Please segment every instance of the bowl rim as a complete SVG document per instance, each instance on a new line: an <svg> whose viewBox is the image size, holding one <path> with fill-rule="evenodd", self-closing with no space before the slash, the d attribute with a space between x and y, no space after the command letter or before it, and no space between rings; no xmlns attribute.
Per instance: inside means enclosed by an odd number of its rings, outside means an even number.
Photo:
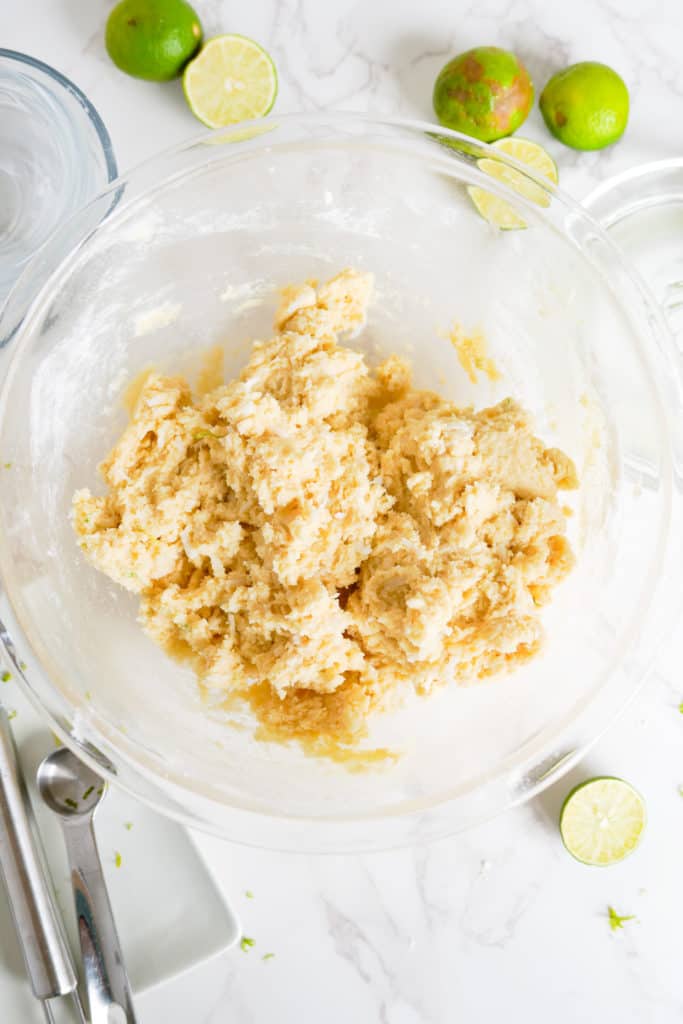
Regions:
<svg viewBox="0 0 683 1024"><path fill-rule="evenodd" d="M579 743L561 737L573 730L566 726L553 739L560 747L556 754L549 751L541 765L536 758L532 777L525 775L522 767L515 773L525 784L512 791L508 778L503 788L499 777L485 783L481 789L489 793L495 789L501 796L504 788L506 800L493 807L480 808L464 826L442 819L444 810L462 798L458 797L437 801L416 813L415 808L375 815L333 819L272 815L260 810L227 803L219 804L222 810L247 823L233 830L232 839L257 846L313 850L376 849L404 845L445 835L485 819L538 794L577 763L637 691L645 675L644 671L623 698L617 712L611 708ZM485 155L492 155L527 176L559 201L568 215L581 218L600 240L645 304L649 314L650 340L656 335L659 356L671 357L675 345L657 308L653 308L650 293L599 225L583 206L534 171L485 143L426 121L337 111L276 116L231 126L231 130L261 129L245 141L261 145L270 141L263 124L330 125L344 121L368 128L383 127L458 141ZM164 787L159 789L158 780L145 780L140 762L131 765L120 745L116 751L125 766L134 772L136 785L123 781L107 757L103 763L96 748L86 745L64 727L45 706L25 672L9 634L0 621L0 638L30 699L60 737L96 769L143 801L183 822L225 836L227 829L175 802L167 788L172 782L184 795L193 791L179 779L163 778ZM127 179L163 162L170 154L176 155L225 134L226 128L201 133L148 159L114 181L84 209L112 194L121 199ZM385 830L389 819L404 823L389 839L368 835L375 823ZM258 828L252 827L255 820L281 832L276 842L257 837ZM662 395L662 371L653 354L649 362L660 399ZM87 240L87 234L64 260L59 259L53 271L58 274ZM327 828L329 836L311 839L306 833ZM31 307L49 286L49 278L32 298ZM519 196L504 185L495 190L519 200ZM572 727L586 718L585 711L572 722ZM140 791L148 784L157 795ZM662 402L668 419L671 404ZM406 820L412 820L414 829L405 829ZM110 744L100 732L105 751ZM595 712L597 698L589 703ZM21 354L16 350L12 355L12 361ZM492 190L500 183L491 181ZM680 388L676 392L680 406ZM71 220L83 215L81 210ZM119 204L112 203L108 212Z"/></svg>
<svg viewBox="0 0 683 1024"><path fill-rule="evenodd" d="M108 177L110 183L116 178L119 172L110 135L98 111L83 91L70 79L55 68L41 60L30 55L22 52L0 47L0 61L4 59L25 65L43 74L63 88L66 92L73 96L82 108L93 127L98 138L103 154Z"/></svg>
<svg viewBox="0 0 683 1024"><path fill-rule="evenodd" d="M661 191L630 202L626 205L619 204L620 194L624 186L629 186L635 183L644 182L650 186L660 186L659 177L668 179L671 174L680 178L678 192L674 200L679 204L683 201L683 157L673 157L636 165L609 177L599 183L587 194L582 203L589 214L607 231L625 219L646 209L668 205L672 200L671 195Z"/></svg>

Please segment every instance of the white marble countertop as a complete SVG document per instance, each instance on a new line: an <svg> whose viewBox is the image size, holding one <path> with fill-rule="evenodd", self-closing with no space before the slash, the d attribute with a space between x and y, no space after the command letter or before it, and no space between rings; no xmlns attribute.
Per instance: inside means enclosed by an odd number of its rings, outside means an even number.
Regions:
<svg viewBox="0 0 683 1024"><path fill-rule="evenodd" d="M680 934L683 901L680 868L683 839L683 717L677 712L683 689L678 673L683 643L677 639L642 692L575 773L538 800L465 835L424 848L364 857L311 857L258 852L207 839L200 843L256 946L247 952L235 951L177 979L145 999L144 1024L226 1024L230 1022L436 1024L503 1020L571 1024L575 1021L672 1024L683 1018ZM477 0L383 0L266 0L252 4L196 0L207 35L234 30L258 39L274 55L280 78L277 112L330 107L430 118L432 80L447 58L475 44L497 44L517 51L539 84L558 68L581 59L599 59L619 69L632 94L631 124L623 141L603 154L577 154L550 140L535 109L522 133L543 141L559 162L563 187L581 199L597 181L643 161L682 154L683 146L683 8L678 0ZM72 78L91 97L109 128L122 171L200 130L184 103L180 86L143 83L120 74L107 59L102 40L109 2L29 0L4 16L1 44L40 57ZM621 774L645 794L651 820L641 849L624 864L605 870L584 868L564 853L556 825L557 810L572 781L598 773ZM606 904L638 917L618 933L608 928Z"/></svg>

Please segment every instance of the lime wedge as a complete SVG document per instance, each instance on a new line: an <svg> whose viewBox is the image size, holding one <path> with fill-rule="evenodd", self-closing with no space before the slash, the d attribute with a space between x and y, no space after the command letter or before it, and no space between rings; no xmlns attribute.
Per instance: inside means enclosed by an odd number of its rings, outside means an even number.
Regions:
<svg viewBox="0 0 683 1024"><path fill-rule="evenodd" d="M254 41L241 35L229 34L216 37L207 42L197 57L188 64L183 75L183 88L189 106L194 115L211 129L263 116L271 110L277 94L278 82L274 63L266 51Z"/></svg>
<svg viewBox="0 0 683 1024"><path fill-rule="evenodd" d="M498 140L492 144L494 148L510 156L546 177L556 185L558 181L558 169L556 163L544 148L539 144L527 139L519 137L508 137Z"/></svg>
<svg viewBox="0 0 683 1024"><path fill-rule="evenodd" d="M599 777L587 781L574 788L565 800L560 817L560 831L565 846L571 855L584 864L602 866L613 864L622 860L635 849L639 842L646 823L646 813L644 801L638 792L628 783L618 778Z"/></svg>
<svg viewBox="0 0 683 1024"><path fill-rule="evenodd" d="M538 144L526 139L508 137L493 143L493 147L525 164L538 173L546 177L555 185L558 181L558 169L550 155ZM478 161L478 167L494 179L502 182L539 206L547 207L551 201L543 188L526 178L523 173L493 158L483 158ZM480 187L472 186L467 190L478 211L488 222L504 230L526 228L526 223L508 202Z"/></svg>

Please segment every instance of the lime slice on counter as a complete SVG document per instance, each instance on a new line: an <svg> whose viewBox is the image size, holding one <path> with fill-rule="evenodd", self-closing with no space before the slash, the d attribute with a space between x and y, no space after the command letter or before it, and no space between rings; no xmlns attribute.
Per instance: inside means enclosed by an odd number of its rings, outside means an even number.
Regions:
<svg viewBox="0 0 683 1024"><path fill-rule="evenodd" d="M275 66L270 56L259 44L241 35L229 34L216 37L208 41L197 57L188 64L183 75L183 86L188 105L195 116L210 128L216 128L265 115L271 110L277 94L278 82Z"/></svg>
<svg viewBox="0 0 683 1024"><path fill-rule="evenodd" d="M523 138L505 138L493 143L493 147L527 165L531 169L545 176L555 185L558 181L558 169L553 159L539 144ZM478 212L490 223L504 230L526 228L526 223L508 202L480 187L470 185L468 192ZM539 206L548 207L550 200L545 191L518 171L492 158L483 158L478 161L478 167L494 179L502 182Z"/></svg>
<svg viewBox="0 0 683 1024"><path fill-rule="evenodd" d="M580 784L571 791L565 801L560 814L560 831L565 846L571 855L584 864L600 866L611 865L622 860L635 849L639 842L646 823L646 813L644 801L638 792L628 783L618 778L608 777L598 777Z"/></svg>
<svg viewBox="0 0 683 1024"><path fill-rule="evenodd" d="M548 178L552 183L557 184L559 179L558 169L556 163L547 151L539 144L527 139L516 137L509 137L497 141L492 144L494 148L519 161L538 173ZM520 177L517 172L496 165L498 171L506 171L513 176L513 180ZM526 189L533 184L522 178L522 184ZM503 180L508 180L499 173L494 175ZM479 164L486 163L485 158ZM546 202L548 197L543 193Z"/></svg>

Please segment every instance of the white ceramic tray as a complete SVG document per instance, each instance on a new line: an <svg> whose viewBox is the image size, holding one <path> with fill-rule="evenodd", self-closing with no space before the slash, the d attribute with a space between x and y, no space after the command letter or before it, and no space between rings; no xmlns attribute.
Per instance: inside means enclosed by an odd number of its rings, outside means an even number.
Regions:
<svg viewBox="0 0 683 1024"><path fill-rule="evenodd" d="M134 992L138 996L166 980L232 948L240 935L237 919L224 900L186 829L141 805L126 794L110 787L95 817L97 838L118 928ZM58 822L37 797L34 781L35 769L40 760L55 747L55 741L13 679L0 684L0 700L10 712L16 711L12 726L32 798L57 897L73 951L78 950L68 871ZM29 989L3 886L0 882L0 1020L5 1024L27 1024L45 1020ZM141 1022L145 1024L144 1005L146 1001L143 995L139 1006ZM118 852L121 866L116 866Z"/></svg>

